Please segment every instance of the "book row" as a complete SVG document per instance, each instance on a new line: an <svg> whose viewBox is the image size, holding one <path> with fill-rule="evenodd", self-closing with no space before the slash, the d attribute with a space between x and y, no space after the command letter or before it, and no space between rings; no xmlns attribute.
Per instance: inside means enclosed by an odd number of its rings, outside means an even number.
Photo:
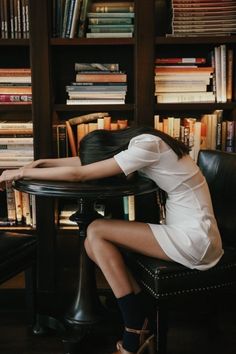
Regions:
<svg viewBox="0 0 236 354"><path fill-rule="evenodd" d="M93 119L93 121L83 123L75 124L71 124L70 121L67 121L63 124L59 124L55 126L55 135L56 149L56 153L58 157L66 157L70 155L74 156L78 156L80 142L83 137L90 132L99 129L114 130L123 129L128 126L128 121L125 119L117 119L116 121L111 119L111 116L107 115L106 116Z"/></svg>
<svg viewBox="0 0 236 354"><path fill-rule="evenodd" d="M96 2L92 3L88 0L54 0L52 3L53 8L52 9L53 17L52 26L53 24L52 32L54 37L68 38L83 37L100 37L98 36L106 37L106 35L112 37L117 35L123 37L131 37L134 29L133 21L134 13L134 2L119 2L115 1L103 2Z"/></svg>
<svg viewBox="0 0 236 354"><path fill-rule="evenodd" d="M236 152L236 125L234 120L225 118L223 119L223 110L217 110L210 114L203 114L200 118L192 117L181 118L177 117L163 117L161 120L159 115L155 115L154 120L154 127L159 130L164 132L188 145L191 150L189 155L197 162L198 153L200 149L216 149L229 152Z"/></svg>
<svg viewBox="0 0 236 354"><path fill-rule="evenodd" d="M0 0L0 38L5 39L20 39L29 38L29 0Z"/></svg>
<svg viewBox="0 0 236 354"><path fill-rule="evenodd" d="M26 193L15 190L9 182L6 182L6 187L5 191L0 192L1 207L0 216L0 226L11 226L16 225L21 226L25 225L35 227L36 223L35 202L35 197Z"/></svg>

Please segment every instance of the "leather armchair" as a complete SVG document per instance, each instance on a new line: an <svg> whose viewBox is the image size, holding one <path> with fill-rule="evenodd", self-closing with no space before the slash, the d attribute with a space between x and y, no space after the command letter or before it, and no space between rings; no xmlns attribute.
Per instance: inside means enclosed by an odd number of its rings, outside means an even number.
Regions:
<svg viewBox="0 0 236 354"><path fill-rule="evenodd" d="M25 275L26 302L28 309L31 323L34 321L34 298L36 286L36 276L35 272L36 256L36 243L37 245L36 237L31 235L13 232L6 232L2 231L0 234L0 284L1 284L18 274L24 271Z"/></svg>
<svg viewBox="0 0 236 354"><path fill-rule="evenodd" d="M190 298L197 299L202 299L201 295L215 295L220 292L235 289L236 281L236 154L210 150L201 150L198 159L198 164L204 175L208 183L212 199L215 214L221 234L224 248L224 255L217 265L207 271L191 270L177 263L164 261L132 253L128 253L127 258L127 262L141 285L155 301L156 311L157 345L158 354L162 354L166 352L166 314L163 309L174 303L176 299L185 301Z"/></svg>

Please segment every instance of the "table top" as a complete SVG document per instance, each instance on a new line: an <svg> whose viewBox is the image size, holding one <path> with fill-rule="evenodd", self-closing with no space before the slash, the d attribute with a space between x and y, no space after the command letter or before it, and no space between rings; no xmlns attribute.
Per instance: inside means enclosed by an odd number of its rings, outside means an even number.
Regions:
<svg viewBox="0 0 236 354"><path fill-rule="evenodd" d="M137 177L130 179L120 178L110 178L86 182L69 182L61 181L27 180L18 180L13 183L14 188L23 192L39 196L53 197L80 198L101 198L134 195L140 195L150 193L158 189L157 185L151 180L147 178L139 176L135 176Z"/></svg>

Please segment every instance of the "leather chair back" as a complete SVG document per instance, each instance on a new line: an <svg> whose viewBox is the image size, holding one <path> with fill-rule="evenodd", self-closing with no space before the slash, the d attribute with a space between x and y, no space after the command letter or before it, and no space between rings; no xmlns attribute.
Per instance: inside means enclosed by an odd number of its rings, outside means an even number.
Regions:
<svg viewBox="0 0 236 354"><path fill-rule="evenodd" d="M200 150L198 158L198 164L204 175L207 181L210 191L214 208L215 215L217 220L222 239L223 245L236 246L236 154L212 150Z"/></svg>

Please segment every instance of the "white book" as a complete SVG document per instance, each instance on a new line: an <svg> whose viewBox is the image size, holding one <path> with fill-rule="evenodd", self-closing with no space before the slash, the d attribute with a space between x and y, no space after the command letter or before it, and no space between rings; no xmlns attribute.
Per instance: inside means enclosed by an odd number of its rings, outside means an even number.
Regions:
<svg viewBox="0 0 236 354"><path fill-rule="evenodd" d="M29 76L0 76L0 83L31 83L31 77Z"/></svg>
<svg viewBox="0 0 236 354"><path fill-rule="evenodd" d="M124 104L126 100L122 99L86 99L77 99L75 100L67 100L66 103L68 105L89 105L106 104Z"/></svg>
<svg viewBox="0 0 236 354"><path fill-rule="evenodd" d="M222 94L221 89L222 91L221 78L221 58L220 47L218 46L214 48L215 70L215 75L216 93L216 101L218 102L222 102Z"/></svg>
<svg viewBox="0 0 236 354"><path fill-rule="evenodd" d="M187 93L158 93L156 97L157 97L157 103L191 103L200 102L211 103L215 102L215 96L213 92L198 92L194 93L190 92L185 92Z"/></svg>
<svg viewBox="0 0 236 354"><path fill-rule="evenodd" d="M0 159L5 158L12 157L10 156L17 157L31 157L32 159L33 155L33 150L17 150L1 149L0 147Z"/></svg>
<svg viewBox="0 0 236 354"><path fill-rule="evenodd" d="M201 122L197 121L196 120L194 127L194 144L193 148L194 152L194 159L196 163L197 161L198 155L200 150L201 140Z"/></svg>
<svg viewBox="0 0 236 354"><path fill-rule="evenodd" d="M100 129L104 129L104 119L102 118L98 118L97 121L97 128Z"/></svg>
<svg viewBox="0 0 236 354"><path fill-rule="evenodd" d="M28 129L32 129L33 127L33 123L31 122L0 122L0 129L5 129L3 130L9 129L10 132L10 130L23 129L21 130Z"/></svg>
<svg viewBox="0 0 236 354"><path fill-rule="evenodd" d="M14 152L18 150L21 151L33 151L33 144L4 144L0 143L0 150L3 151L5 150L9 152Z"/></svg>
<svg viewBox="0 0 236 354"><path fill-rule="evenodd" d="M128 215L129 221L134 221L135 219L135 199L134 195L130 195L132 196L128 196Z"/></svg>
<svg viewBox="0 0 236 354"><path fill-rule="evenodd" d="M154 115L154 129L157 129L158 131L159 127L159 117L160 119L159 115Z"/></svg>
<svg viewBox="0 0 236 354"><path fill-rule="evenodd" d="M124 99L126 95L125 93L121 92L112 93L110 92L78 92L72 91L74 92L69 92L68 95L70 99L98 99L102 98L107 99Z"/></svg>
<svg viewBox="0 0 236 354"><path fill-rule="evenodd" d="M173 138L174 132L174 117L168 117L167 120L167 131L168 135L172 136Z"/></svg>
<svg viewBox="0 0 236 354"><path fill-rule="evenodd" d="M220 45L220 52L221 58L220 62L221 66L220 68L221 78L221 102L225 102L227 101L226 92L226 46L227 45L224 44Z"/></svg>
<svg viewBox="0 0 236 354"><path fill-rule="evenodd" d="M9 138L0 137L0 144L8 145L13 144L17 144L19 149L21 143L22 144L28 144L32 145L33 143L33 137L25 137L17 138L19 137L13 138L9 137Z"/></svg>
<svg viewBox="0 0 236 354"><path fill-rule="evenodd" d="M179 118L174 118L174 123L173 132L173 136L175 139L179 139L180 137L180 131L181 119Z"/></svg>
<svg viewBox="0 0 236 354"><path fill-rule="evenodd" d="M9 160L1 160L0 158L0 166L3 168L7 168L12 167L12 168L25 166L27 164L33 161L33 159L30 159L26 158L28 159L24 159L16 160L18 159L12 160L13 159Z"/></svg>

